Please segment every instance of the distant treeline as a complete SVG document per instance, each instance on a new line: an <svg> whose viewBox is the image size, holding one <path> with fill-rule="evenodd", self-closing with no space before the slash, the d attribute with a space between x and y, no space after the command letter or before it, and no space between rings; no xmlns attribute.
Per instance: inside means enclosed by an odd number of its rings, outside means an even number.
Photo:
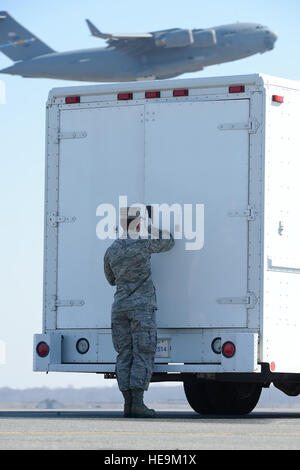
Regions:
<svg viewBox="0 0 300 470"><path fill-rule="evenodd" d="M102 403L120 403L124 400L117 385L105 387L91 387L77 389L72 387L58 388L37 387L24 389L16 389L8 387L4 387L0 388L0 403L38 403L44 400L55 400L63 404L71 404L89 403L93 404ZM161 386L157 385L150 387L145 396L146 402L167 403L187 403L182 385L176 386ZM269 389L263 389L261 397L258 406L263 406L267 407L276 404L289 407L300 406L300 396L296 397L289 397L278 390L271 386Z"/></svg>
<svg viewBox="0 0 300 470"><path fill-rule="evenodd" d="M112 386L108 387L94 387L77 389L72 387L62 388L37 388L17 389L6 387L0 388L0 402L37 403L43 400L55 400L64 403L72 404L79 403L121 403L123 399L122 395L117 386ZM179 401L186 401L182 386L174 387L151 387L147 393L147 400L162 402Z"/></svg>

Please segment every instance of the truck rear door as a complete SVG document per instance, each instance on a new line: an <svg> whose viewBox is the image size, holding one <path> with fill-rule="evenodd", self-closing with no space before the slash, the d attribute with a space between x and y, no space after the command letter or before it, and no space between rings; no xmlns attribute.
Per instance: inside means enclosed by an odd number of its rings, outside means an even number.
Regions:
<svg viewBox="0 0 300 470"><path fill-rule="evenodd" d="M157 319L160 328L175 327L189 328L204 327L247 327L247 311L246 306L248 254L248 171L249 149L249 100L230 100L147 104L145 111L145 202L159 204L180 204L184 214L184 204L193 204L193 230L196 226L195 213L195 204L202 204L204 211L204 222L203 233L197 234L204 237L204 246L198 250L186 250L187 239L178 239L172 252L153 256L153 278L156 285L159 308ZM182 232L188 229L182 215Z"/></svg>
<svg viewBox="0 0 300 470"><path fill-rule="evenodd" d="M247 309L245 303L247 291L248 245L248 220L245 215L248 205L249 115L249 100L221 100L213 101L165 103L71 109L61 109L60 114L58 205L58 215L66 220L57 225L57 279L56 292L57 300L55 324L57 328L110 328L110 313L114 290L106 281L103 271L103 256L107 247L112 243L111 239L101 240L95 235L99 218L96 213L99 204L108 203L118 209L119 195L127 195L129 205L140 201L149 204L179 204L183 209L182 232L186 229L184 221L184 204L192 205L193 213L192 224L195 231L195 204L202 204L204 209L204 246L198 250L186 250L186 238L178 239L172 252L152 256L153 278L157 289L158 305L158 326L166 328L227 327L247 327ZM233 130L229 130L232 123L237 124Z"/></svg>
<svg viewBox="0 0 300 470"><path fill-rule="evenodd" d="M60 125L58 201L58 216L70 218L70 222L66 221L58 224L57 257L57 293L56 324L57 328L110 328L110 315L113 298L114 288L110 286L105 278L103 268L103 256L112 239L99 239L96 234L97 224L101 218L97 216L97 209L100 204L110 204L117 212L120 195L126 195L130 204L144 199L144 135L143 106L116 106L63 110L60 114Z"/></svg>

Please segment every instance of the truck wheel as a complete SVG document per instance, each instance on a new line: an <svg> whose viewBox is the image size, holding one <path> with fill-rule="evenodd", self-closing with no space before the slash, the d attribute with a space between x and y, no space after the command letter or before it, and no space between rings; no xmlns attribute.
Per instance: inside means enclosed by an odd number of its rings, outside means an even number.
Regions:
<svg viewBox="0 0 300 470"><path fill-rule="evenodd" d="M188 382L184 382L184 389L187 400L189 404L193 409L195 411L200 414L214 414L213 408L208 399L206 390L205 383Z"/></svg>
<svg viewBox="0 0 300 470"><path fill-rule="evenodd" d="M211 381L207 382L198 383L184 382L184 389L188 403L197 412L201 414L224 414L222 415L236 414L240 415L250 413L255 407L259 400L262 388L261 384L251 383L236 383L216 382Z"/></svg>

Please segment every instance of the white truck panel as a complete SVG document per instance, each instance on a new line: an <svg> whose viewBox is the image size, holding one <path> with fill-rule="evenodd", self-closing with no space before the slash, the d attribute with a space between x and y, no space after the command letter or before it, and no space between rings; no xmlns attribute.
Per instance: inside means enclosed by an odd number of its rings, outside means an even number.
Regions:
<svg viewBox="0 0 300 470"><path fill-rule="evenodd" d="M229 132L220 130L220 125L230 122L229 116L234 116L235 122L244 123L249 121L249 100L235 100L150 104L146 106L146 138L145 147L146 168L145 201L158 204L164 202L170 205L175 204L193 204L195 226L195 204L204 204L204 215L202 224L204 243L195 250L196 241L190 242L185 238L176 240L175 249L163 256L153 256L153 278L157 288L159 304L158 325L163 328L170 327L196 328L211 327L247 327L247 313L244 304L229 305L216 302L219 298L243 297L247 294L248 220L244 217L233 217L228 214L233 211L244 211L248 205L248 173L249 133L247 129L243 129ZM216 198L212 191L212 183L220 192L220 197ZM188 227L179 226L182 232ZM190 243L190 251L184 247ZM179 235L173 230L175 237Z"/></svg>
<svg viewBox="0 0 300 470"><path fill-rule="evenodd" d="M298 128L299 116L300 94L294 83L294 88L280 87L270 84L267 90L266 99L271 105L266 107L266 139L265 174L265 248L264 271L264 305L263 328L264 335L263 348L263 360L272 364L275 372L299 372L300 366L300 344L299 340L300 324L299 308L300 302L300 252L299 248L300 232L299 210L300 196L299 176L300 172L300 134ZM284 100L283 104L272 102L272 95L283 96Z"/></svg>
<svg viewBox="0 0 300 470"><path fill-rule="evenodd" d="M99 240L96 235L97 224L100 219L96 214L99 203L108 203L118 208L118 195L126 194L131 202L143 200L143 167L144 137L143 106L134 106L130 107L96 108L74 110L65 110L61 112L61 130L62 134L75 130L84 130L86 137L60 139L59 185L59 215L76 216L75 223L58 223L58 262L57 295L60 302L67 299L84 300L84 306L59 307L57 311L57 328L110 328L110 311L112 300L112 289L106 281L103 270L103 255L112 240Z"/></svg>
<svg viewBox="0 0 300 470"><path fill-rule="evenodd" d="M300 159L298 153L300 136L297 130L300 85L296 82L260 75L99 85L55 89L50 93L47 108L45 219L44 295L43 335L35 335L34 370L113 372L116 355L111 342L110 311L114 289L108 285L103 272L103 254L112 241L97 239L98 205L102 203L112 204L118 209L118 196L127 195L129 205L139 202L147 204L183 204L201 205L199 214L204 217L204 243L199 250L185 250L187 239L178 239L172 252L153 256L152 266L158 297L158 346L154 372L229 373L261 373L261 364L268 363L272 372L300 373L299 318L297 311L300 299L300 258L297 242L300 236L298 219ZM212 351L211 343L215 338L236 343L236 353L229 359ZM36 347L39 341L50 342L50 353L44 358L36 357ZM83 337L89 341L87 354L76 352L76 342ZM161 90L160 99L145 99L145 90ZM120 102L116 94L124 91L132 93L132 100ZM64 98L70 95L80 95L80 103L67 105ZM173 89L189 89L188 96L173 98ZM229 85L244 85L244 92L229 94ZM175 220L174 236L184 228L181 220ZM273 103L272 95L284 95L284 103Z"/></svg>

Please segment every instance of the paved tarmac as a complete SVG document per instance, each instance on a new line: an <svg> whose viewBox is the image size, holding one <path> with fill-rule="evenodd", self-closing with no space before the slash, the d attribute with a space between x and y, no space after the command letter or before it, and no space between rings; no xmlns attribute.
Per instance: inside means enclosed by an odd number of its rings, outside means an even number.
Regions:
<svg viewBox="0 0 300 470"><path fill-rule="evenodd" d="M135 419L123 418L121 411L68 411L64 410L12 411L0 411L0 449L27 450L33 449L38 450L69 450L73 449L88 450L177 450L238 450L242 449L257 450L300 450L300 410L275 411L263 410L259 409L244 417L236 416L202 416L190 411L159 411L155 419Z"/></svg>

